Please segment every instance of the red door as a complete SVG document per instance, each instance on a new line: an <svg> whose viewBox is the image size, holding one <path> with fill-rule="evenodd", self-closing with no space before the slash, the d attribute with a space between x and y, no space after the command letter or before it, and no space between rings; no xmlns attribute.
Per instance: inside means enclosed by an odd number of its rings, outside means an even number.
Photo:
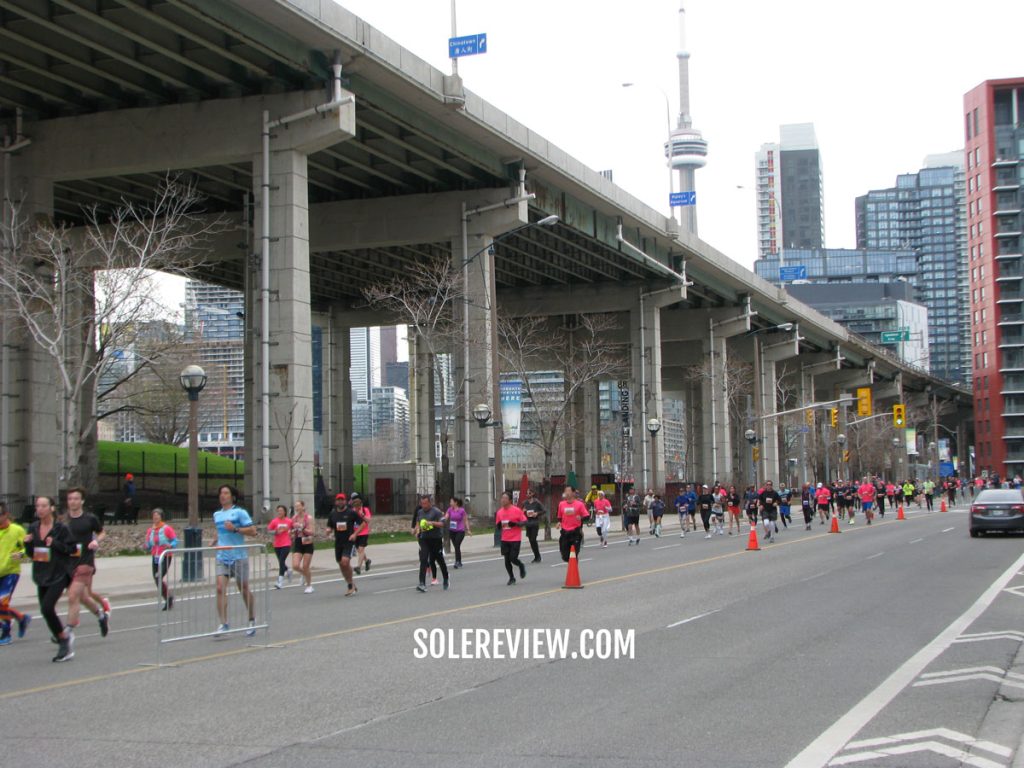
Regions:
<svg viewBox="0 0 1024 768"><path fill-rule="evenodd" d="M393 501L392 478L375 478L375 506L371 509L375 515L389 515L393 513Z"/></svg>

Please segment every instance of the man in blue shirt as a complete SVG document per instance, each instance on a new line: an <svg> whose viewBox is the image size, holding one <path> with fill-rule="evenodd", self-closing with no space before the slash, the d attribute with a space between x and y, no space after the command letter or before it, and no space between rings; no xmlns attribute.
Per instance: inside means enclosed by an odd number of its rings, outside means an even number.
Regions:
<svg viewBox="0 0 1024 768"><path fill-rule="evenodd" d="M697 494L692 485L687 484L685 492L682 495L685 500L685 512L690 517L689 530L695 530L695 520L697 509ZM684 537L685 530L681 532L681 538ZM681 518L681 527L685 527Z"/></svg>
<svg viewBox="0 0 1024 768"><path fill-rule="evenodd" d="M221 622L216 635L228 632L230 628L227 622L227 591L230 579L234 579L248 611L248 627L245 634L252 637L255 633L255 607L254 598L249 586L249 568L248 551L244 546L246 537L256 537L257 530L248 512L237 505L238 494L231 485L222 485L218 491L221 508L214 513L213 520L216 527L216 538L211 546L228 547L219 551L216 556L217 600L218 615Z"/></svg>

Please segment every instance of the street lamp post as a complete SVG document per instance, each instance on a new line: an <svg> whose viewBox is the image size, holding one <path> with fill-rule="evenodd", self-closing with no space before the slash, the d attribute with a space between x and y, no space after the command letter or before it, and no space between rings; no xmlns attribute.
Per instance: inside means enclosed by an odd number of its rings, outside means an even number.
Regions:
<svg viewBox="0 0 1024 768"><path fill-rule="evenodd" d="M837 479L843 480L843 475L846 468L844 466L844 452L847 439L846 435L840 432L836 437L836 442L839 448L839 454L837 462Z"/></svg>
<svg viewBox="0 0 1024 768"><path fill-rule="evenodd" d="M671 111L670 102L668 95L663 89L657 87L657 91L663 96L665 102L666 116L666 130L667 142L666 147L671 146L672 136ZM669 181L669 187L670 199L674 189L674 176L670 157L667 162ZM675 210L670 203L669 208L669 218L675 222ZM621 84L621 88L631 88L638 84L631 82L626 82Z"/></svg>
<svg viewBox="0 0 1024 768"><path fill-rule="evenodd" d="M198 418L199 394L207 383L207 376L200 366L193 364L183 369L180 375L180 382L189 399L188 503L188 525L185 530L185 550L199 548L202 542L202 531L199 526L198 499ZM183 579L190 582L201 578L201 560L197 553L185 552Z"/></svg>
<svg viewBox="0 0 1024 768"><path fill-rule="evenodd" d="M651 437L651 455L652 459L651 466L651 481L652 485L655 489L659 489L658 476L658 468L654 458L657 454L654 448L655 437L662 427L661 422L656 418L651 418L646 422L646 427Z"/></svg>

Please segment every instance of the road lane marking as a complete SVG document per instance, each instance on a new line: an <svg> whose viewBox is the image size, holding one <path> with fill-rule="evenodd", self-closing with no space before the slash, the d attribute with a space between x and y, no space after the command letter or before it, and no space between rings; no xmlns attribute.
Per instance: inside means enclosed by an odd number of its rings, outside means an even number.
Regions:
<svg viewBox="0 0 1024 768"><path fill-rule="evenodd" d="M909 544L914 544L922 542L925 539L921 538L910 540Z"/></svg>
<svg viewBox="0 0 1024 768"><path fill-rule="evenodd" d="M327 639L466 612L501 606L532 599L559 595L566 596L567 592L560 587L463 606L438 610L430 613L399 617L385 621L284 640L275 645L287 646ZM128 669L0 693L0 702L32 694L51 692L156 670L160 667L133 667ZM588 587L615 583L645 576L671 572L733 558L746 556L746 551L741 549L696 560L673 564L630 573L607 577L588 582ZM264 650L258 647L244 647L190 657L175 662L177 667L217 660ZM775 545L774 549L832 538L828 531L782 542ZM872 529L863 528L847 530L851 534L865 533ZM896 524L896 520L880 522L875 528ZM1024 570L1024 557L1013 567Z"/></svg>
<svg viewBox="0 0 1024 768"><path fill-rule="evenodd" d="M413 586L409 586L371 592L370 594L384 594L397 592L402 591L407 591L415 589L415 585Z"/></svg>
<svg viewBox="0 0 1024 768"><path fill-rule="evenodd" d="M940 532L942 533L945 533L954 531L956 529L953 527L949 527L949 528L944 529Z"/></svg>
<svg viewBox="0 0 1024 768"><path fill-rule="evenodd" d="M563 562L552 564L548 567L567 567L567 563ZM588 557L586 558L577 558L579 563L586 562L592 560L593 558Z"/></svg>
<svg viewBox="0 0 1024 768"><path fill-rule="evenodd" d="M1009 582L1024 565L1024 554L995 580L973 605L930 642L907 661L788 763L786 768L815 768L827 764L874 718L900 693L914 682L928 665L941 655L988 608Z"/></svg>
<svg viewBox="0 0 1024 768"><path fill-rule="evenodd" d="M880 552L873 555L867 557L866 560L871 560L882 556L886 553L884 552Z"/></svg>
<svg viewBox="0 0 1024 768"><path fill-rule="evenodd" d="M818 573L817 573L807 577L800 580L801 583L819 579L824 576L828 575L829 571L823 571Z"/></svg>
<svg viewBox="0 0 1024 768"><path fill-rule="evenodd" d="M715 610L704 613L682 620L666 626L666 629L669 629L684 625L718 612L722 609L717 609Z"/></svg>
<svg viewBox="0 0 1024 768"><path fill-rule="evenodd" d="M661 550L671 548L675 548L683 545L678 543L677 544L665 545L653 548L653 550Z"/></svg>

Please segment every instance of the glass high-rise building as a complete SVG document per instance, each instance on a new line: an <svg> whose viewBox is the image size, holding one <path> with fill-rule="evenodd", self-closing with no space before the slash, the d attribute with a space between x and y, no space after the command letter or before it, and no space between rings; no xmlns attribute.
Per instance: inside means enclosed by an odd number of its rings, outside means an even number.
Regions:
<svg viewBox="0 0 1024 768"><path fill-rule="evenodd" d="M962 152L927 157L923 170L897 176L895 187L871 191L855 200L857 247L867 249L908 249L915 252L918 270L916 298L928 308L928 338L930 373L954 382L968 382L970 375L968 324L969 313L966 304L966 217Z"/></svg>
<svg viewBox="0 0 1024 768"><path fill-rule="evenodd" d="M755 179L758 231L758 256L764 258L778 254L783 248L824 248L824 215L822 163L813 124L804 123L780 126L780 142L763 144L755 158Z"/></svg>
<svg viewBox="0 0 1024 768"><path fill-rule="evenodd" d="M969 284L975 427L975 471L989 471L1005 478L1024 473L1024 223L1022 187L1024 180L1024 78L985 81L964 96L964 118Z"/></svg>

